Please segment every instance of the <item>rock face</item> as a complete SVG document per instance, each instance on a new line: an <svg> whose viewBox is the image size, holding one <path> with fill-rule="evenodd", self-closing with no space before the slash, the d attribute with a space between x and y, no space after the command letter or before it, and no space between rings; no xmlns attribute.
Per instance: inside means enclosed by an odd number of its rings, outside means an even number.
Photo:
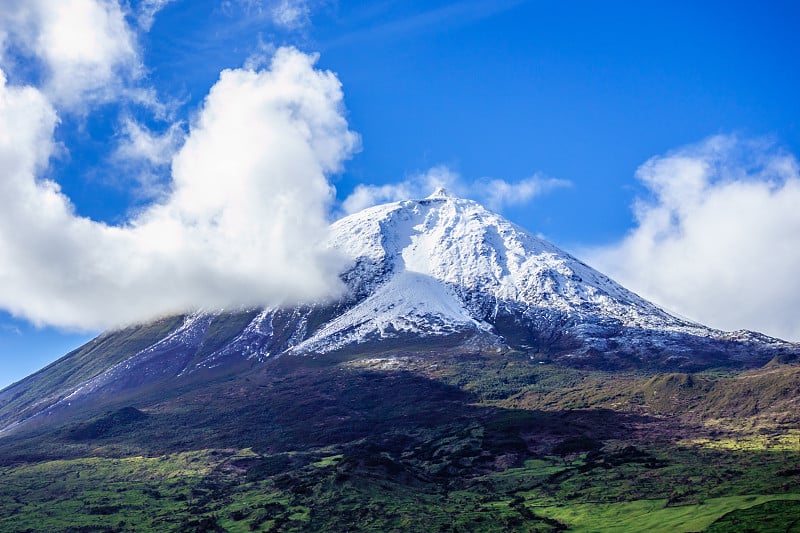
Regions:
<svg viewBox="0 0 800 533"><path fill-rule="evenodd" d="M148 387L164 380L187 380L201 373L231 371L239 365L251 365L281 356L355 355L373 353L443 353L523 351L534 357L572 365L611 368L639 366L696 369L713 366L761 364L777 356L795 357L800 347L748 331L726 333L674 317L561 250L469 200L459 199L440 189L428 198L380 205L343 218L332 225L328 245L343 255L348 265L340 275L348 290L339 300L296 307L213 313L204 312L159 321L160 327L142 326L105 334L39 372L0 392L0 430L25 420L95 398ZM136 342L121 342L134 335Z"/></svg>

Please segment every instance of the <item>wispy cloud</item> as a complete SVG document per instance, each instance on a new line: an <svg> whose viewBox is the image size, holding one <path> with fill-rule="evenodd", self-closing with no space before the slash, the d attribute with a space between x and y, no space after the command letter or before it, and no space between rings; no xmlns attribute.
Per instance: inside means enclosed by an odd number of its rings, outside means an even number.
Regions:
<svg viewBox="0 0 800 533"><path fill-rule="evenodd" d="M272 9L271 13L273 21L279 26L290 30L300 28L310 24L310 8L305 0L280 0Z"/></svg>
<svg viewBox="0 0 800 533"><path fill-rule="evenodd" d="M267 21L281 29L291 31L300 30L311 24L312 6L318 2L314 0L227 0L223 5L224 10L231 15L237 11L236 5L245 13L250 23Z"/></svg>
<svg viewBox="0 0 800 533"><path fill-rule="evenodd" d="M360 184L342 202L342 211L346 214L354 213L372 205L393 201L426 197L439 187L443 187L460 196L474 198L491 208L500 211L507 207L526 204L538 196L556 188L571 186L569 181L537 175L514 182L496 178L486 178L470 181L465 180L455 171L444 165L439 165L421 173L415 174L399 182L377 185Z"/></svg>
<svg viewBox="0 0 800 533"><path fill-rule="evenodd" d="M121 126L122 139L115 152L114 157L121 160L128 161L143 160L153 165L161 166L169 164L184 138L184 134L181 123L174 123L165 131L158 133L152 131L130 117L125 117Z"/></svg>
<svg viewBox="0 0 800 533"><path fill-rule="evenodd" d="M715 136L704 141L651 159L638 169L637 176L652 195L635 203L636 227L621 241L605 247L586 250L584 255L594 264L637 292L683 315L722 329L755 329L787 339L800 340L800 319L797 313L800 291L797 274L800 270L800 167L795 157L763 139L745 140L732 136Z"/></svg>
<svg viewBox="0 0 800 533"><path fill-rule="evenodd" d="M4 323L0 323L0 330L10 333L16 336L22 336L23 334L21 330L18 326L12 324Z"/></svg>
<svg viewBox="0 0 800 533"><path fill-rule="evenodd" d="M136 188L132 191L138 199L149 201L162 198L169 192L169 168L174 157L185 140L184 124L180 122L171 123L162 131L154 131L126 115L117 131L119 141L110 158L111 167L115 170L114 174L124 177L125 187L131 190L130 182L134 183Z"/></svg>
<svg viewBox="0 0 800 533"><path fill-rule="evenodd" d="M477 194L484 199L485 203L491 208L498 210L502 210L507 207L523 205L528 203L535 198L556 188L568 187L572 184L566 180L551 178L541 175L536 175L516 182L510 182L500 179L489 179L478 182L472 187L477 190Z"/></svg>
<svg viewBox="0 0 800 533"><path fill-rule="evenodd" d="M459 25L468 24L500 13L512 9L527 0L468 0L453 3L386 22L382 22L349 32L325 44L327 48L367 41L383 40L387 38L411 34L416 32L445 27L452 28Z"/></svg>
<svg viewBox="0 0 800 533"><path fill-rule="evenodd" d="M140 28L144 31L149 32L155 20L156 14L169 4L174 2L177 0L143 0L139 6L137 16L137 22Z"/></svg>

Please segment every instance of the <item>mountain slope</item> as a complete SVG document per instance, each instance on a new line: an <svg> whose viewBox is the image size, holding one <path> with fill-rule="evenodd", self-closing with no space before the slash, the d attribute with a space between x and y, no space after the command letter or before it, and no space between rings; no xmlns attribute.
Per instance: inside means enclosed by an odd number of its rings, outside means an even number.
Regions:
<svg viewBox="0 0 800 533"><path fill-rule="evenodd" d="M469 334L469 342L460 342L460 349L510 348L540 353L577 364L597 364L599 358L612 365L635 363L707 366L724 360L765 361L779 351L796 349L789 344L748 332L724 333L674 317L561 250L469 200L455 198L442 189L425 199L380 205L337 221L331 228L330 246L345 255L351 266L343 275L349 287L346 309L290 350L294 353L325 353L372 341L396 338L407 340L458 333Z"/></svg>
<svg viewBox="0 0 800 533"><path fill-rule="evenodd" d="M797 346L750 332L725 333L676 318L643 299L563 251L471 201L457 198L440 189L428 198L380 205L341 219L332 225L328 245L344 256L346 267L340 274L348 289L339 300L295 307L231 312L200 312L106 334L36 374L0 392L0 435L22 422L153 387L233 373L279 356L350 357L367 353L483 353L524 352L535 358L594 368L644 367L698 369L714 366L762 364L777 356L790 357L799 351Z"/></svg>
<svg viewBox="0 0 800 533"><path fill-rule="evenodd" d="M106 333L0 394L0 531L516 531L615 530L686 531L745 529L759 531L796 524L800 499L799 367L797 346L749 332L728 334L675 318L555 247L475 204L440 192L430 198L378 206L334 223L328 244L343 255L345 292L338 300L295 307L192 313Z"/></svg>
<svg viewBox="0 0 800 533"><path fill-rule="evenodd" d="M712 334L710 330L674 318L562 251L470 201L451 197L444 189L423 200L400 202L374 207L341 220L332 226L331 247L345 254L355 266L345 275L352 295L374 287L358 304L326 325L296 348L295 352L319 351L326 352L344 345L395 336L402 332L431 336L470 328L493 344L503 343L497 336L497 318L511 316L518 321L539 322L543 329L563 328L562 335L587 338L613 336L624 328L678 332L702 336Z"/></svg>

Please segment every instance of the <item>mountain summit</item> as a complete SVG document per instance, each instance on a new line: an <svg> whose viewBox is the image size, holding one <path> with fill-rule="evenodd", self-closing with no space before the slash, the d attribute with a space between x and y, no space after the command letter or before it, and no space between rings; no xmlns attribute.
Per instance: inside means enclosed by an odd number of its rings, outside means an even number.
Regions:
<svg viewBox="0 0 800 533"><path fill-rule="evenodd" d="M461 336L460 348L522 350L575 362L600 359L611 365L640 362L704 367L712 359L762 359L764 355L751 347L787 348L788 344L749 332L725 333L674 317L563 251L472 201L455 197L441 187L425 199L377 205L333 223L328 245L346 256L350 266L342 275L348 286L348 294L340 304L341 312L305 335L304 340L288 349L293 353L324 353L377 340Z"/></svg>
<svg viewBox="0 0 800 533"><path fill-rule="evenodd" d="M269 308L231 312L200 312L106 333L58 361L0 393L0 430L28 419L105 396L152 386L163 380L193 379L206 374L230 373L280 357L348 357L376 353L387 355L523 352L534 359L590 368L648 367L692 370L717 366L763 364L776 356L798 353L798 346L748 331L725 333L677 318L640 297L570 255L472 201L455 197L439 188L430 197L375 206L333 223L327 245L343 256L345 266L340 275L347 289L338 300L287 308Z"/></svg>

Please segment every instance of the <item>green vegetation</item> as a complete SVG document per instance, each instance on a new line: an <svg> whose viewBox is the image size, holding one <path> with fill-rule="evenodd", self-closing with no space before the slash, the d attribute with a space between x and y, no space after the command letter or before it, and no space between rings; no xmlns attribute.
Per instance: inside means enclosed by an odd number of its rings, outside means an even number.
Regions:
<svg viewBox="0 0 800 533"><path fill-rule="evenodd" d="M800 367L779 364L752 371L685 374L610 373L563 368L524 354L482 355L400 355L326 361L283 358L233 376L213 376L172 389L147 390L133 400L129 397L0 440L0 531L521 531L797 531L800 506L800 415L788 400L796 389ZM214 326L218 338L231 336L239 326L233 323Z"/></svg>
<svg viewBox="0 0 800 533"><path fill-rule="evenodd" d="M800 494L784 496L738 496L710 499L696 505L675 507L667 505L668 500L642 500L611 504L582 504L566 507L547 508L542 511L572 525L570 530L575 532L634 531L775 531L778 529L741 529L733 526L743 524L728 520L724 522L716 520L722 515L754 506L760 506L767 502L781 505L771 508L775 513L775 523L789 523L792 513L797 517L798 503L786 499L800 500Z"/></svg>
<svg viewBox="0 0 800 533"><path fill-rule="evenodd" d="M800 532L800 503L795 500L777 499L733 510L717 520L705 531L709 533L721 533L735 531L741 532L766 533L779 531L789 533L795 533Z"/></svg>
<svg viewBox="0 0 800 533"><path fill-rule="evenodd" d="M729 484L721 490L712 472L698 472L709 456L693 456L685 450L678 461L658 460L648 452L592 452L569 458L550 456L532 459L519 466L464 479L432 480L416 474L391 453L326 455L322 452L300 453L284 470L269 472L261 467L275 458L243 450L203 450L156 457L90 458L0 468L4 482L0 488L1 531L307 531L340 531L348 529L376 531L697 531L714 525L710 531L745 531L733 525L754 522L793 524L798 519L799 493L774 493L781 484L768 482L774 476L758 476L754 464L742 468L749 476L731 475ZM762 457L759 466L779 467L778 458ZM735 496L708 497L719 490L743 493Z"/></svg>

